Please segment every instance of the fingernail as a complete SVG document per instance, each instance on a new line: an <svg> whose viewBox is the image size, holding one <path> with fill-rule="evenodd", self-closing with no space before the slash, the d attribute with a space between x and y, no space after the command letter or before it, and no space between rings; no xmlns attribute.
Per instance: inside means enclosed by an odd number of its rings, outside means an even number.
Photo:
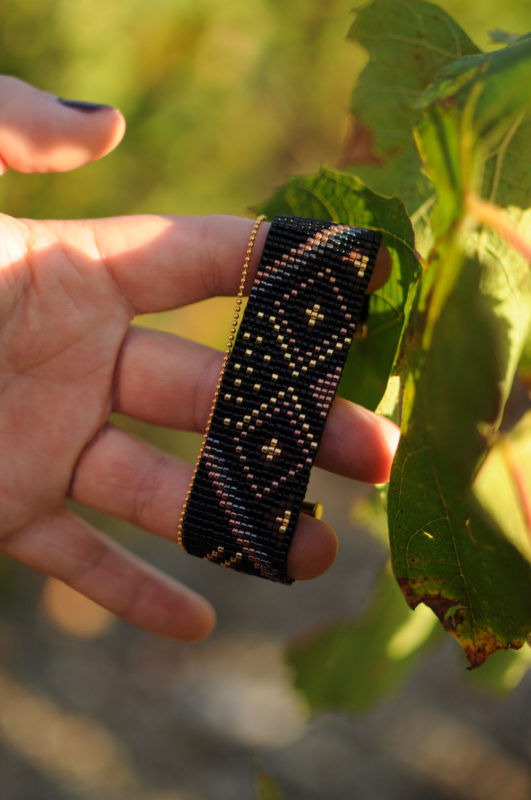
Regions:
<svg viewBox="0 0 531 800"><path fill-rule="evenodd" d="M86 113L91 113L107 109L112 109L112 106L82 101L71 100L58 97L57 100L61 105Z"/></svg>

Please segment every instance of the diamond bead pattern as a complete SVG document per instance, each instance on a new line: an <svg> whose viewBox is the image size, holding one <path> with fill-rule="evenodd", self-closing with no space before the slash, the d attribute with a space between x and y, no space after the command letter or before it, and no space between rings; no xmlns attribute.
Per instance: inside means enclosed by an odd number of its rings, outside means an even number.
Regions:
<svg viewBox="0 0 531 800"><path fill-rule="evenodd" d="M287 555L326 418L335 393L352 339L364 312L366 292L380 242L380 233L329 222L278 215L271 225L249 300L222 377L210 425L180 525L179 541L188 552L219 564L279 582L292 583L286 571Z"/></svg>

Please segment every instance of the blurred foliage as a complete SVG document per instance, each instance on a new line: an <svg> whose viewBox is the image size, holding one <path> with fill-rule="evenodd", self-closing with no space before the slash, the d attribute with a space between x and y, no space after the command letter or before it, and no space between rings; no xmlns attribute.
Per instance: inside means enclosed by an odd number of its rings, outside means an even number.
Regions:
<svg viewBox="0 0 531 800"><path fill-rule="evenodd" d="M214 212L246 214L289 175L316 172L320 164L338 165L347 131L346 113L352 85L368 58L364 50L345 41L351 22L352 0L253 0L252 4L243 0L151 0L150 4L134 0L109 0L96 8L89 0L10 0L2 5L0 36L0 69L61 96L117 105L128 119L128 132L117 152L70 175L4 175L0 183L1 210L16 215L43 217L76 217L145 212L189 214ZM445 0L439 4L453 15L479 48L490 49L488 29L502 29L502 37L527 30L529 10L521 0L506 0L502 7L496 0ZM223 348L232 303L208 301L197 306L143 319L141 323L180 333ZM123 420L127 427L165 449L184 451L191 461L198 443L195 437ZM382 98L381 113L388 120L388 107Z"/></svg>
<svg viewBox="0 0 531 800"><path fill-rule="evenodd" d="M287 653L287 662L294 669L295 685L302 692L314 711L329 708L343 708L357 712L366 710L397 688L425 652L426 648L441 636L441 631L433 614L424 606L420 606L412 613L404 602L391 570L387 566L378 578L367 607L359 620L332 624L323 631L292 643Z"/></svg>
<svg viewBox="0 0 531 800"><path fill-rule="evenodd" d="M0 36L0 72L17 76L51 92L67 97L115 104L128 119L128 134L116 153L71 175L23 176L6 175L2 180L2 208L8 213L30 216L69 217L152 211L167 213L242 213L288 174L311 172L321 163L336 164L346 130L346 109L353 80L365 60L364 52L345 43L353 0L253 0L252 4L242 0L154 0L150 2L111 0L97 7L89 0L10 0L2 5ZM487 43L486 19L491 27L517 32L525 27L526 9L520 0L507 0L502 10L494 0L486 0L480 5L471 0L441 2L484 47Z"/></svg>
<svg viewBox="0 0 531 800"><path fill-rule="evenodd" d="M72 175L6 177L2 203L8 212L28 215L81 216L152 211L168 213L244 213L250 201L261 197L283 174L309 170L322 160L335 161L344 131L344 111L354 71L362 58L351 48L338 46L348 26L349 0L283 4L274 0L234 1L221 4L208 0L154 0L148 4L135 0L125 3L111 0L96 11L93 3L85 0L72 3L65 0L22 0L3 9L0 48L0 69L62 96L108 103L120 107L128 121L128 134L117 152L100 164L92 165Z"/></svg>

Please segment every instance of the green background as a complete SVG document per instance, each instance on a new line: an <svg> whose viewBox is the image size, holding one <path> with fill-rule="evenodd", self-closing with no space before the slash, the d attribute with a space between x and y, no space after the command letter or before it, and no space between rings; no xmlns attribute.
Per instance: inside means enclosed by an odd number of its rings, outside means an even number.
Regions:
<svg viewBox="0 0 531 800"><path fill-rule="evenodd" d="M262 766L273 774L289 798L360 798L390 800L527 798L531 785L529 770L529 682L500 702L462 684L463 660L451 641L436 647L412 676L405 689L361 717L327 716L305 725L305 712L292 697L279 652L284 639L324 622L361 613L385 554L372 538L349 522L350 498L364 494L350 483L317 475L314 489L337 505L335 524L342 528L344 556L327 579L280 595L277 587L234 580L222 570L210 571L175 552L175 547L92 513L91 519L148 558L207 594L220 610L220 628L209 643L188 649L115 624L91 638L80 630L90 611L63 598L71 629L61 628L45 582L27 571L0 561L0 773L7 800L122 800L218 800L253 797L252 774ZM349 128L347 110L353 84L366 59L364 53L344 40L351 24L352 0L106 0L19 0L2 4L0 12L0 70L64 97L117 105L127 118L128 130L120 148L101 161L70 174L37 176L7 174L0 179L0 210L14 215L70 218L147 212L185 214L226 213L247 215L290 175L314 174L321 165L337 166ZM524 0L448 0L442 3L480 47L489 48L488 31L498 28L521 34L529 27L531 14ZM215 299L195 307L143 318L140 322L224 347L232 301ZM193 460L198 438L121 419L120 423L158 445ZM367 656L367 671L384 687L387 677L374 675Z"/></svg>

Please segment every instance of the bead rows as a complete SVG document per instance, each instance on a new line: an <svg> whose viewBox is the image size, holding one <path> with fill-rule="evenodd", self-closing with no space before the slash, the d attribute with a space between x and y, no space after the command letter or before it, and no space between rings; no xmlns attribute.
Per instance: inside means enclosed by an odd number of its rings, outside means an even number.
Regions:
<svg viewBox="0 0 531 800"><path fill-rule="evenodd" d="M207 422L189 486L186 493L177 530L177 541L185 550L182 539L182 528L190 496L199 464L201 460L210 429L224 372L227 365L234 342L239 318L244 290L255 241L261 224L266 220L266 215L259 215L253 224L244 260L233 316L232 326L230 330L222 364L214 394Z"/></svg>
<svg viewBox="0 0 531 800"><path fill-rule="evenodd" d="M279 216L272 223L241 325L220 377L212 413L181 522L179 540L185 549L206 559L276 581L292 582L286 572L287 554L326 417L339 381L350 343L363 312L364 299L379 244L379 233L331 223Z"/></svg>

